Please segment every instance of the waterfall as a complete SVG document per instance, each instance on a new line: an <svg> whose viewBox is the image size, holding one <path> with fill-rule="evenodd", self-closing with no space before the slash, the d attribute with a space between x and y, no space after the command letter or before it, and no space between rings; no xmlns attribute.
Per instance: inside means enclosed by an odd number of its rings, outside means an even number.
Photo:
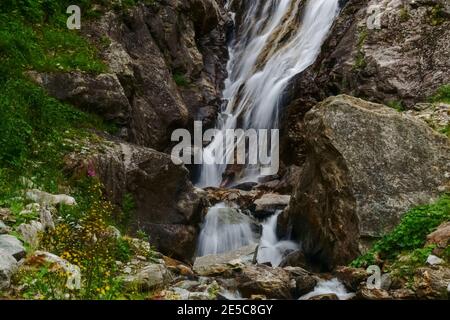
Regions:
<svg viewBox="0 0 450 320"><path fill-rule="evenodd" d="M236 209L227 207L224 203L220 203L209 209L199 237L197 255L200 256L223 253L235 250L255 242L255 237L251 228L251 219L246 216Z"/></svg>
<svg viewBox="0 0 450 320"><path fill-rule="evenodd" d="M281 211L267 219L267 220L263 225L263 230L262 235L259 246L257 259L258 263L263 263L270 262L274 267L280 264L287 251L294 251L299 249L299 245L292 241L279 241L276 235L276 230L278 217Z"/></svg>
<svg viewBox="0 0 450 320"><path fill-rule="evenodd" d="M292 77L304 70L314 62L318 55L322 44L338 12L338 0L250 0L246 5L246 11L238 28L236 37L231 43L229 49L230 58L227 66L228 76L223 93L224 106L217 119L217 128L224 136L227 129L278 129L279 107L285 89ZM222 183L222 177L227 167L227 160L234 157L234 152L223 154L215 154L214 150L222 150L217 146L224 143L223 139L214 139L203 152L204 163L219 163L202 165L198 183L199 187L218 186ZM259 172L258 166L246 165L237 180L241 182L258 180ZM258 144L250 144L249 149L258 148ZM225 143L237 144L237 141L229 141ZM223 150L235 150L231 147Z"/></svg>

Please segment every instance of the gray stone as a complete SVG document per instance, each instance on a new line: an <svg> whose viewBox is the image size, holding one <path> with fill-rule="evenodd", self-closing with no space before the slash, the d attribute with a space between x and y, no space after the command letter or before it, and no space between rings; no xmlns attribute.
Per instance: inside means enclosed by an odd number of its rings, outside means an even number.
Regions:
<svg viewBox="0 0 450 320"><path fill-rule="evenodd" d="M19 260L25 257L26 253L24 246L23 247L22 242L15 237L11 235L0 235L0 249L2 249L6 252L12 256L17 260Z"/></svg>
<svg viewBox="0 0 450 320"><path fill-rule="evenodd" d="M150 264L137 271L135 274L126 276L124 279L124 283L125 287L129 290L150 291L156 289L162 289L166 285L172 280L172 276L170 272L164 265L160 264Z"/></svg>
<svg viewBox="0 0 450 320"><path fill-rule="evenodd" d="M193 269L198 275L205 276L209 276L230 273L234 269L252 263L254 259L256 252L257 248L257 244L252 244L233 251L216 255L209 255L201 257L196 257L194 264Z"/></svg>
<svg viewBox="0 0 450 320"><path fill-rule="evenodd" d="M0 290L2 290L8 288L10 284L10 279L13 274L14 274L18 267L18 264L14 257L7 251L1 248L0 249Z"/></svg>
<svg viewBox="0 0 450 320"><path fill-rule="evenodd" d="M0 235L2 234L6 234L10 232L11 231L9 227L2 221L0 219Z"/></svg>
<svg viewBox="0 0 450 320"><path fill-rule="evenodd" d="M412 207L430 202L450 187L450 140L434 131L421 121L384 106L348 96L343 95L329 98L316 106L306 115L304 123L308 150L305 166L289 208L289 215L293 224L294 235L302 242L305 255L332 268L337 265L345 265L364 251L370 240L380 237L393 229L398 223L405 212Z"/></svg>

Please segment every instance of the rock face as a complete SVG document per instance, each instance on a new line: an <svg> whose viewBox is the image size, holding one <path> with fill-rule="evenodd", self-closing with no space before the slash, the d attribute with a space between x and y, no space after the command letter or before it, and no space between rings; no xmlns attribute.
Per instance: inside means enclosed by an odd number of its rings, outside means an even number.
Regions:
<svg viewBox="0 0 450 320"><path fill-rule="evenodd" d="M289 299L291 298L289 273L281 268L272 268L265 265L253 265L244 267L237 279L238 288L244 297L250 297L253 295L263 295L269 299Z"/></svg>
<svg viewBox="0 0 450 320"><path fill-rule="evenodd" d="M314 107L305 117L305 138L308 148L306 163L294 196L291 201L289 213L293 226L294 236L301 240L305 254L311 260L320 262L326 268L347 264L363 250L367 240L380 236L391 230L399 221L401 216L412 206L428 202L434 197L448 189L450 181L450 143L446 137L436 133L423 122L397 112L390 108L347 96L336 96L328 99Z"/></svg>
<svg viewBox="0 0 450 320"><path fill-rule="evenodd" d="M100 145L92 145L88 155L82 157L78 154L74 154L66 158L66 167L76 175L97 175L104 184L107 195L112 202L121 205L126 195L131 195L135 206L134 211L130 219L130 226L133 231L143 230L150 236L150 242L160 251L181 260L188 261L193 257L198 233L198 225L201 221L203 204L202 198L196 193L189 179L189 171L183 166L175 165L169 155L151 149L123 143L109 141L105 141Z"/></svg>
<svg viewBox="0 0 450 320"><path fill-rule="evenodd" d="M292 80L286 99L289 105L285 113L284 130L284 143L282 147L282 159L287 163L297 164L304 160L304 144L299 141L298 133L302 131L300 119L317 103L330 96L341 94L348 94L375 102L386 104L395 102L408 109L418 102L425 102L441 86L450 82L450 52L444 44L450 42L450 13L447 0L424 1L395 1L347 0L328 37L322 47L322 51L315 63Z"/></svg>
<svg viewBox="0 0 450 320"><path fill-rule="evenodd" d="M220 92L224 77L227 52L225 34L227 18L215 0L178 0L176 1L159 1L148 5L140 4L130 9L125 9L120 13L108 11L100 19L96 19L83 26L83 33L98 47L101 58L106 62L107 70L97 76L78 72L64 73L30 73L31 77L48 91L50 95L90 112L98 114L106 120L115 123L119 128L118 136L130 142L163 151L170 145L171 132L177 128L189 128L192 120L203 119L211 125L215 119L215 114L220 104Z"/></svg>

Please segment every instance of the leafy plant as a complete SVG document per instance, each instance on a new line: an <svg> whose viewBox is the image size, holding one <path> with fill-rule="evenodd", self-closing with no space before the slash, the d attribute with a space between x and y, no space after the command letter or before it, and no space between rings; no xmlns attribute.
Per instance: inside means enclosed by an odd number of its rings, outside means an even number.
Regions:
<svg viewBox="0 0 450 320"><path fill-rule="evenodd" d="M390 233L377 242L375 244L369 252L353 261L351 265L355 267L366 267L375 263L378 259L387 260L395 260L401 254L423 248L426 241L426 236L430 233L442 223L450 220L450 195L446 194L435 203L430 205L419 206L407 212L403 217L399 225Z"/></svg>

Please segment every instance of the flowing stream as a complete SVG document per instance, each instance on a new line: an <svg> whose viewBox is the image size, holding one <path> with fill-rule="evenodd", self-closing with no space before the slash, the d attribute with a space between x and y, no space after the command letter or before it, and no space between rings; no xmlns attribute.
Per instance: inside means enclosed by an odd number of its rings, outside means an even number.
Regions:
<svg viewBox="0 0 450 320"><path fill-rule="evenodd" d="M303 71L314 62L318 55L322 44L338 12L338 0L250 0L246 5L246 11L236 32L236 37L231 43L229 49L230 58L227 66L228 76L223 93L224 107L217 120L217 128L225 137L227 129L278 129L279 107L285 90L292 77ZM212 141L203 153L204 163L219 163L202 165L198 183L198 187L220 186L223 174L227 167L227 160L234 157L234 147L222 148L229 151L216 153L219 144L223 144L225 140L217 138ZM238 182L254 181L258 179L260 171L258 165L246 165L241 173ZM248 152L262 146L257 144L250 144ZM230 140L226 142L236 145L236 141Z"/></svg>

